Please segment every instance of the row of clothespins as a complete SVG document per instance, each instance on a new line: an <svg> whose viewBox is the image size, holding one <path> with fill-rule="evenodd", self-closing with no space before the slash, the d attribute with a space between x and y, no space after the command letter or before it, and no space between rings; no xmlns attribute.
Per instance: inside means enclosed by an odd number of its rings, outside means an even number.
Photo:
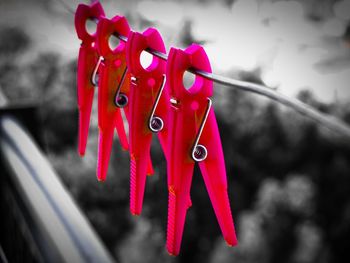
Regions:
<svg viewBox="0 0 350 263"><path fill-rule="evenodd" d="M90 5L80 4L77 8L75 16L75 25L78 37L82 41L79 53L77 82L79 117L79 152L82 157L85 153L95 86L98 86L98 115L99 137L97 176L103 182L106 178L115 128L118 134L121 146L130 152L130 212L135 215L141 214L147 174L152 175L153 169L150 154L152 135L157 134L167 162L168 189L169 195L167 237L167 251L173 255L179 254L187 209L191 206L190 191L195 161L198 163L218 221L225 240L231 246L236 245L237 241L228 197L226 172L221 142L214 111L210 101L213 91L213 84L211 80L197 76L193 85L187 90L183 84L183 76L186 70L193 68L211 72L211 68L207 55L201 46L193 44L184 50L171 48L167 62L154 56L150 65L145 69L140 62L140 55L145 50L150 49L163 53L167 53L161 36L156 29L150 28L141 33L131 31L126 18L121 16L116 16L111 19L106 18L100 2L95 2ZM127 36L125 44L122 40L114 50L110 49L109 40L112 35ZM97 31L93 34L89 34L86 29L86 22L89 18L97 21ZM123 110L129 125L129 139L126 134L121 110Z"/></svg>

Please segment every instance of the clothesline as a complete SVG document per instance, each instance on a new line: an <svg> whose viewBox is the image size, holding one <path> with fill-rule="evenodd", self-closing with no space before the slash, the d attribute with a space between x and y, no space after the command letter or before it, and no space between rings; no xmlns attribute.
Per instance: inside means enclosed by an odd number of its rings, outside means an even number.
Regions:
<svg viewBox="0 0 350 263"><path fill-rule="evenodd" d="M350 142L350 126L341 120L330 115L322 113L310 106L297 99L289 97L275 90L263 85L250 82L230 78L192 68L188 71L190 72L228 87L240 89L240 90L257 94L266 97L286 106L293 109L300 114L307 117L337 133L346 137ZM163 60L167 60L167 55L163 53L150 49L146 49L147 52ZM74 15L75 11L71 8L62 0L58 0L66 10ZM128 38L126 36L116 35L117 38L122 41L127 42Z"/></svg>

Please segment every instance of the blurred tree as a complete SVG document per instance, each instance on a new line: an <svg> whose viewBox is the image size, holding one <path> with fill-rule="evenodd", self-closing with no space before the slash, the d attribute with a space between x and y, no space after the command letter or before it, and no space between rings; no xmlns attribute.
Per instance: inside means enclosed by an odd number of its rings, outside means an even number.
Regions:
<svg viewBox="0 0 350 263"><path fill-rule="evenodd" d="M29 37L22 29L15 27L0 27L0 85L5 95L10 101L15 100L22 100L30 97L30 89L23 84L24 77L22 65L18 64L18 60L19 56L25 52L30 45L31 41Z"/></svg>
<svg viewBox="0 0 350 263"><path fill-rule="evenodd" d="M22 52L26 50L30 45L31 42L27 34L21 29L17 27L4 27L0 28L0 55L2 59L5 57L9 57L14 58L13 56L17 55Z"/></svg>

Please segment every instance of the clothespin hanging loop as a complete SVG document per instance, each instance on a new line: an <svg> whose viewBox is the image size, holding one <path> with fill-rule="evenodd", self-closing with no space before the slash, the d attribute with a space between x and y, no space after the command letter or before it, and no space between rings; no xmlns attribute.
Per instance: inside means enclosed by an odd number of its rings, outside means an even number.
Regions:
<svg viewBox="0 0 350 263"><path fill-rule="evenodd" d="M126 75L127 71L127 67L126 66L122 76L121 80L118 86L114 100L114 104L118 107L120 108L124 108L128 103L128 98L126 94L120 92L122 86L125 80Z"/></svg>
<svg viewBox="0 0 350 263"><path fill-rule="evenodd" d="M102 56L100 56L97 62L92 75L91 77L91 81L94 86L97 87L98 85L98 75L97 73L100 65L103 61L104 60Z"/></svg>
<svg viewBox="0 0 350 263"><path fill-rule="evenodd" d="M148 126L151 131L155 133L157 133L162 130L164 126L164 122L163 121L160 117L156 116L154 116L157 107L161 96L165 86L166 81L166 77L164 74L163 77L162 83L153 106L152 109L151 114L149 118Z"/></svg>
<svg viewBox="0 0 350 263"><path fill-rule="evenodd" d="M199 129L198 133L197 133L194 145L192 149L192 153L191 155L193 160L197 162L200 162L206 159L208 154L207 148L203 145L199 144L199 141L209 114L212 104L212 102L210 98L207 98L208 100L207 108L204 116Z"/></svg>

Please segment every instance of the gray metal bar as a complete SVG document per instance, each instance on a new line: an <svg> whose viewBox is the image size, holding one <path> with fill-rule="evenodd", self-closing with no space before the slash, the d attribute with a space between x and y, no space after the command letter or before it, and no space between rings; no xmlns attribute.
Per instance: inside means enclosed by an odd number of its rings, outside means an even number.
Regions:
<svg viewBox="0 0 350 263"><path fill-rule="evenodd" d="M43 253L50 254L50 248L52 252L51 258L45 257L45 262L113 262L112 258L105 248L87 220L77 206L61 182L51 166L29 135L17 121L9 115L0 116L0 152L6 171L1 173L3 177L4 174L11 178L1 178L1 180L10 180L30 214L32 228L37 230L32 234L41 236L35 240L43 240L42 244L36 244L43 249Z"/></svg>

